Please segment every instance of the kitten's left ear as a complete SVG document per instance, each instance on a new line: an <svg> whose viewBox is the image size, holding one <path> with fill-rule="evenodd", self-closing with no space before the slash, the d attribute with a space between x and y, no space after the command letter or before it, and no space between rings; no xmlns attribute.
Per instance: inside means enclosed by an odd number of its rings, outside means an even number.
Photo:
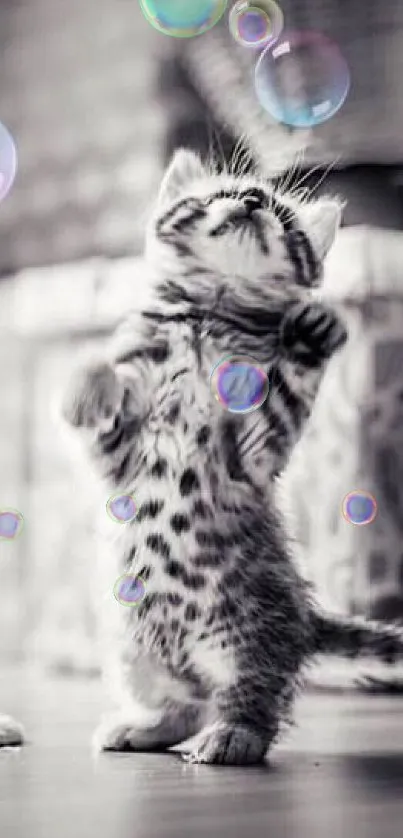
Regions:
<svg viewBox="0 0 403 838"><path fill-rule="evenodd" d="M192 151L185 149L178 149L174 154L173 158L166 171L162 181L159 196L159 202L163 203L174 200L179 196L184 186L193 180L201 178L205 173L203 165L199 157Z"/></svg>
<svg viewBox="0 0 403 838"><path fill-rule="evenodd" d="M342 216L343 204L340 200L331 198L323 198L305 206L301 214L303 223L306 228L317 255L320 260L324 259L333 244L338 229L340 225Z"/></svg>

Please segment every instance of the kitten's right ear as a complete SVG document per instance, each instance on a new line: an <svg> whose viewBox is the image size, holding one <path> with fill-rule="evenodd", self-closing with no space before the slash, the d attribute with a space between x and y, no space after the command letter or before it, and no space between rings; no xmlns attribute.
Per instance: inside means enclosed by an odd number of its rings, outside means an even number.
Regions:
<svg viewBox="0 0 403 838"><path fill-rule="evenodd" d="M202 178L205 173L203 165L199 157L192 151L185 149L178 149L174 154L173 158L166 171L161 184L158 201L161 204L172 201L178 198L184 186L188 185L191 181Z"/></svg>

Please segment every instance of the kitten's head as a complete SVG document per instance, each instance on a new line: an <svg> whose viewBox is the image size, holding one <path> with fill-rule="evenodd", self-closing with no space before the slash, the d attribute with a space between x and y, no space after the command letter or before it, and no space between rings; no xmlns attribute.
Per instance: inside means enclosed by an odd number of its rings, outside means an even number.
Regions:
<svg viewBox="0 0 403 838"><path fill-rule="evenodd" d="M323 261L333 242L341 217L341 203L335 199L322 199L312 202L302 202L275 189L273 185L253 175L239 176L226 173L216 174L206 169L198 157L190 151L178 150L164 176L155 213L148 231L146 255L161 279L177 286L173 296L183 291L183 299L201 305L214 307L217 291L222 286L251 300L254 288L260 297L266 292L271 295L316 287L322 279Z"/></svg>

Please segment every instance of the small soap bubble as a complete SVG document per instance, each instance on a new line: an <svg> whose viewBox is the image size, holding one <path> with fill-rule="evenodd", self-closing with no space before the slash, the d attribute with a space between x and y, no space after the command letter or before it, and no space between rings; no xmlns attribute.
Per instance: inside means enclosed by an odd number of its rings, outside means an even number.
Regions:
<svg viewBox="0 0 403 838"><path fill-rule="evenodd" d="M129 607L133 607L139 605L144 598L145 594L145 587L144 582L141 577L130 574L124 574L116 580L113 591L116 599L120 604Z"/></svg>
<svg viewBox="0 0 403 838"><path fill-rule="evenodd" d="M266 399L269 388L267 374L252 357L240 355L232 355L221 360L214 368L211 374L210 381L211 390L214 396L225 409L232 413L249 413L259 408Z"/></svg>
<svg viewBox="0 0 403 838"><path fill-rule="evenodd" d="M277 40L283 28L284 22L284 16L278 5L272 0L238 0L231 10L229 17L229 26L231 34L238 43L244 47L257 49L267 47L271 43Z"/></svg>
<svg viewBox="0 0 403 838"><path fill-rule="evenodd" d="M377 514L377 503L374 497L369 492L363 491L353 491L345 496L342 506L343 517L349 522L357 526L362 526L371 523L375 518Z"/></svg>
<svg viewBox="0 0 403 838"><path fill-rule="evenodd" d="M16 175L17 167L17 155L14 142L9 132L1 122L0 124L0 202L6 197L12 186Z"/></svg>
<svg viewBox="0 0 403 838"><path fill-rule="evenodd" d="M137 509L133 496L129 494L123 494L119 495L116 495L110 498L107 503L106 508L109 515L116 523L126 523L132 521L136 517Z"/></svg>
<svg viewBox="0 0 403 838"><path fill-rule="evenodd" d="M227 6L228 0L190 0L153 0L140 0L140 7L147 21L162 34L178 38L189 38L200 35L214 27L223 15Z"/></svg>
<svg viewBox="0 0 403 838"><path fill-rule="evenodd" d="M23 515L15 509L0 509L0 540L15 540L21 533L24 523Z"/></svg>
<svg viewBox="0 0 403 838"><path fill-rule="evenodd" d="M347 63L336 45L329 39L316 32L304 31L298 32L284 33L274 45L270 45L259 57L255 71L255 88L258 99L262 107L279 122L298 128L309 128L326 121L336 114L346 99L350 86L350 75Z"/></svg>

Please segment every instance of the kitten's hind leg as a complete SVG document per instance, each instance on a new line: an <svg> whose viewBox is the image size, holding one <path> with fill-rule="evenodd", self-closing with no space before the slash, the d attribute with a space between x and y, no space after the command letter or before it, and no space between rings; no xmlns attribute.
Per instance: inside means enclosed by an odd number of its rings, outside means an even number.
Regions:
<svg viewBox="0 0 403 838"><path fill-rule="evenodd" d="M289 704L294 694L293 680L286 677L267 677L261 673L249 674L240 671L234 685L220 692L215 698L215 721L203 729L197 738L192 753L182 755L186 762L229 765L252 765L262 763L270 746L277 737L281 721L285 713L284 690L289 688Z"/></svg>
<svg viewBox="0 0 403 838"><path fill-rule="evenodd" d="M163 751L180 743L196 734L201 726L201 709L196 706L169 702L160 710L148 710L135 706L127 708L105 718L95 732L93 739L93 745L96 751Z"/></svg>

